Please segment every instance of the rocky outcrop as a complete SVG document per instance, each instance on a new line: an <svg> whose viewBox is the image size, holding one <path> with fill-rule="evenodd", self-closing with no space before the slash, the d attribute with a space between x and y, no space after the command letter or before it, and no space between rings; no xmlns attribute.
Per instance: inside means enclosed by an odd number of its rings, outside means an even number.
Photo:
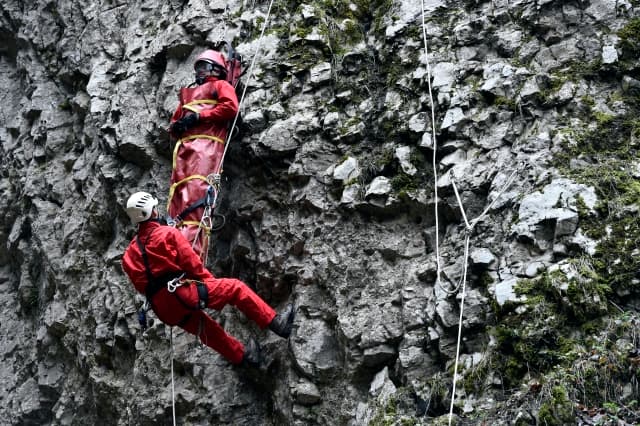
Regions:
<svg viewBox="0 0 640 426"><path fill-rule="evenodd" d="M452 394L454 363L459 376L453 411L460 424L558 424L591 417L589 408L617 403L617 416L632 425L637 420L637 330L640 287L636 278L638 177L637 144L640 83L638 3L634 1L424 1L426 54L420 1L274 1L264 37L259 38L270 4L240 1L38 2L5 1L0 6L0 81L4 106L0 118L0 228L1 416L9 424L171 424L173 400L179 424L407 424L446 421ZM231 307L212 314L242 341L257 336L265 350L267 362L261 371L238 370L190 336L157 323L142 334L135 312L142 303L120 269L120 256L134 232L121 206L132 190L147 190L166 202L173 145L166 130L179 88L192 82L192 62L200 50L226 38L255 66L246 80L242 133L228 148L219 211L227 221L216 235L208 266L216 275L241 277L275 308L295 300L298 310L293 335L287 343L257 328ZM609 383L600 390L576 379L578 375ZM173 353L175 398L172 394L170 365ZM461 345L456 344L462 309Z"/></svg>

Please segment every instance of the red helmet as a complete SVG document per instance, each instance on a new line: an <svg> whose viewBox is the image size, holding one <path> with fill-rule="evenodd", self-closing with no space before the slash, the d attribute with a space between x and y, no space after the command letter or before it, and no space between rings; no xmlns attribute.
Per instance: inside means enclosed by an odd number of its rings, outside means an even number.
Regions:
<svg viewBox="0 0 640 426"><path fill-rule="evenodd" d="M226 61L225 56L221 52L213 50L206 50L200 54L195 61L194 66L196 73L196 81L202 80L204 83L204 80L207 76L212 75L224 80L227 74Z"/></svg>

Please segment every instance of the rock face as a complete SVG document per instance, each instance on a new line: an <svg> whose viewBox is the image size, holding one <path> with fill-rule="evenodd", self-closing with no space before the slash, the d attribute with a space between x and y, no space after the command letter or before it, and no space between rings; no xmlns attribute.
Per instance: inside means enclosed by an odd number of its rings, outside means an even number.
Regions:
<svg viewBox="0 0 640 426"><path fill-rule="evenodd" d="M584 415L563 401L570 399L589 407L611 401L637 409L637 335L640 286L636 277L638 181L640 6L637 1L425 1L426 57L420 3L414 0L276 1L268 17L268 2L228 1L3 1L0 7L0 80L3 107L0 116L0 302L1 418L11 425L171 424L173 400L178 424L205 425L407 424L449 414L453 365L459 353L455 415L463 425L482 419L487 424L562 424ZM289 343L258 329L231 307L212 313L238 339L259 338L268 360L260 372L237 369L179 329L171 330L157 322L143 335L135 315L142 302L120 269L120 256L134 233L122 206L131 191L146 190L166 202L173 145L166 130L180 87L191 84L193 60L202 49L227 38L256 65L246 79L242 134L228 147L219 213L227 217L209 257L213 274L242 278L275 308L295 299L299 311ZM559 372L579 365L594 366L590 378L612 380L611 392L583 389ZM601 318L610 350L602 362L590 358L592 321ZM607 365L619 365L632 376L607 374ZM476 220L465 252L465 220ZM579 349L562 354L570 335ZM171 389L170 360L173 351L175 399ZM462 346L456 346L462 308ZM617 413L631 424L640 417ZM627 312L620 320L609 306Z"/></svg>

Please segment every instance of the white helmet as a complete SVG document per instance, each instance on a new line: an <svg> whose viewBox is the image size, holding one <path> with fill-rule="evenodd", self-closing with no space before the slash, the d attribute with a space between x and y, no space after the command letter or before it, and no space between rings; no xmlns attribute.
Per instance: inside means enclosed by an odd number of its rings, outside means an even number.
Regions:
<svg viewBox="0 0 640 426"><path fill-rule="evenodd" d="M139 223L148 220L151 216L154 207L158 205L158 200L150 194L146 192L136 192L129 197L126 206L126 211L133 223Z"/></svg>

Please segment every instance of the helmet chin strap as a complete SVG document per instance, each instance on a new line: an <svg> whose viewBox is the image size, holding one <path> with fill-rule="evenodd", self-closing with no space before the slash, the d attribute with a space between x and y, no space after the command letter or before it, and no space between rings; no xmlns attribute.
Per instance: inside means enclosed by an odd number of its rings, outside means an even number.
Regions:
<svg viewBox="0 0 640 426"><path fill-rule="evenodd" d="M207 75L200 75L196 74L195 81L197 85L201 85L205 83L209 77L213 77L217 79L222 79L220 73L215 73L211 72Z"/></svg>

